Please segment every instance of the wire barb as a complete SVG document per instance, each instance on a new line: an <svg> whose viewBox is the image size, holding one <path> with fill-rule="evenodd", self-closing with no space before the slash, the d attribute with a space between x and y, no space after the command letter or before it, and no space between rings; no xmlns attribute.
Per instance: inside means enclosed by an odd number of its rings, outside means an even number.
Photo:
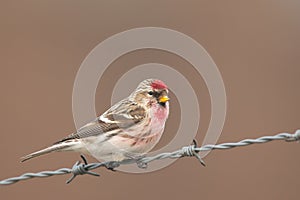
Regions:
<svg viewBox="0 0 300 200"><path fill-rule="evenodd" d="M143 168L147 167L147 164L155 160L168 159L175 159L183 157L196 157L202 165L206 166L205 165L198 152L205 151L215 150L217 149L222 150L251 145L252 144L260 144L264 143L278 140L282 140L287 142L298 141L300 140L300 129L293 134L287 133L280 133L276 135L272 136L265 136L255 139L245 139L239 142L233 143L226 143L214 145L205 145L201 147L197 147L197 142L194 140L192 145L187 146L180 149L176 151L167 153L162 153L151 157L147 157L143 155L141 158L134 158L118 162L114 161L94 163L90 163L88 164L86 159L82 154L81 156L83 163L79 161L76 162L71 169L67 168L63 168L53 171L44 171L36 173L26 173L20 176L10 178L0 181L0 185L8 185L16 183L22 180L26 180L34 178L40 178L49 177L55 175L60 175L72 173L72 177L67 181L67 184L71 182L76 176L81 175L87 174L95 176L100 176L99 174L89 171L101 167L105 167L108 169L113 170L121 165L136 163L139 167Z"/></svg>
<svg viewBox="0 0 300 200"><path fill-rule="evenodd" d="M88 171L87 165L88 167L87 159L83 156L85 155L81 155L81 157L84 163L82 163L79 161L76 162L73 166L71 170L72 176L71 178L66 181L66 184L68 184L73 181L76 177L76 176L81 175L88 174L94 176L100 176L100 175L94 172L92 172Z"/></svg>
<svg viewBox="0 0 300 200"><path fill-rule="evenodd" d="M197 142L194 138L193 143L193 144L189 146L184 147L180 150L182 150L182 157L188 156L191 157L193 156L196 157L199 162L204 166L206 166L205 162L202 159L198 153L199 152L195 149L199 148L197 146Z"/></svg>

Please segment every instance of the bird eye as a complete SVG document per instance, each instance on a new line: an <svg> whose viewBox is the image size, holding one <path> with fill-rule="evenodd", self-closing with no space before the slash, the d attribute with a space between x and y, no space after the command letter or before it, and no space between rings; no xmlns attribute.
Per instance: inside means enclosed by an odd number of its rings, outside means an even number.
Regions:
<svg viewBox="0 0 300 200"><path fill-rule="evenodd" d="M149 95L153 95L153 92L151 91L148 92Z"/></svg>

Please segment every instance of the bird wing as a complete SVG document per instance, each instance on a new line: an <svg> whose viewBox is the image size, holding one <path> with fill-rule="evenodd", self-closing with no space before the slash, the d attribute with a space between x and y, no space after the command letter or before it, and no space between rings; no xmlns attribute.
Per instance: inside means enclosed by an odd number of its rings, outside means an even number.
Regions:
<svg viewBox="0 0 300 200"><path fill-rule="evenodd" d="M56 144L74 139L86 138L92 136L96 136L101 134L111 132L107 136L108 138L118 134L117 130L124 129L128 128L142 121L146 117L146 112L144 108L140 106L133 102L131 102L125 99L120 102L116 104L99 117L77 130L77 132L70 135L53 144Z"/></svg>

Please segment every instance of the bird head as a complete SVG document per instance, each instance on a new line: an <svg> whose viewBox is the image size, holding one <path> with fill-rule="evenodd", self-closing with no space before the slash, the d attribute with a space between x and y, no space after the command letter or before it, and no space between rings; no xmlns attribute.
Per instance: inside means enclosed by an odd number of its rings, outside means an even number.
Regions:
<svg viewBox="0 0 300 200"><path fill-rule="evenodd" d="M163 107L166 107L167 102L169 101L168 92L168 88L166 84L162 81L157 79L146 79L140 83L133 94L134 97L136 101L140 102L146 105L157 104L158 104Z"/></svg>

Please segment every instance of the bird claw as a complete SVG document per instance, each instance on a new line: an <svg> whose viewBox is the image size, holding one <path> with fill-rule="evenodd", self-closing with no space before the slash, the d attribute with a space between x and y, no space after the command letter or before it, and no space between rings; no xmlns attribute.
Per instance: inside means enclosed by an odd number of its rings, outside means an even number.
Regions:
<svg viewBox="0 0 300 200"><path fill-rule="evenodd" d="M104 165L106 168L107 169L115 172L116 170L114 169L120 166L120 163L117 161L110 161L104 164L106 165Z"/></svg>
<svg viewBox="0 0 300 200"><path fill-rule="evenodd" d="M134 161L137 165L138 167L142 169L146 169L148 166L149 165L141 160L146 157L146 154L126 154L126 157L130 158L128 159L129 163L130 161Z"/></svg>
<svg viewBox="0 0 300 200"><path fill-rule="evenodd" d="M132 159L134 159L135 160L138 167L138 168L142 169L146 169L148 167L148 163L147 163L141 160L146 157L146 154L142 154L140 155L139 155Z"/></svg>
<svg viewBox="0 0 300 200"><path fill-rule="evenodd" d="M138 167L141 169L146 169L148 166L148 164L144 162L137 160L136 162Z"/></svg>

